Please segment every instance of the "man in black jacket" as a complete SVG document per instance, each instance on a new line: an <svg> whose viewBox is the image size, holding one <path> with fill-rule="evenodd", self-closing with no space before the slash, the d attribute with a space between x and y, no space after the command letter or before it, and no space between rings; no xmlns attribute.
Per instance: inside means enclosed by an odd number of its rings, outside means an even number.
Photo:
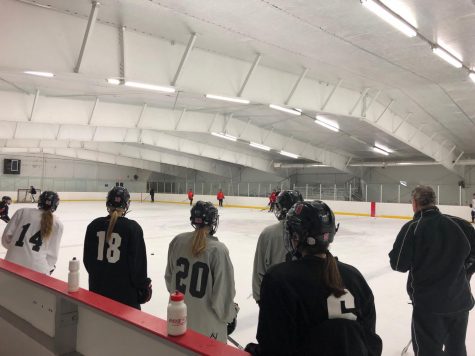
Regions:
<svg viewBox="0 0 475 356"><path fill-rule="evenodd" d="M404 225L397 237L392 250L389 254L391 266L395 271L408 272L407 290L413 304L412 327L412 338L414 351L417 356L436 356L441 355L466 356L465 340L469 311L475 304L470 288L469 280L474 268L475 252L475 230L466 220L440 213L435 204L436 197L432 188L427 186L417 186L412 193L412 206L415 214L413 219Z"/></svg>

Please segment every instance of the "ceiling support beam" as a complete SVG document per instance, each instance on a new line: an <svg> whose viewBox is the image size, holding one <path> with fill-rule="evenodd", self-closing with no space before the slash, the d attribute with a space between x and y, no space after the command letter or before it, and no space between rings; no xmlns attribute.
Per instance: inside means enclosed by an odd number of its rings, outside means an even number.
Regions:
<svg viewBox="0 0 475 356"><path fill-rule="evenodd" d="M412 114L413 113L408 113L404 119L400 121L398 125L397 124L396 128L391 132L396 133L403 124L409 119ZM434 136L432 136L431 139L432 140Z"/></svg>
<svg viewBox="0 0 475 356"><path fill-rule="evenodd" d="M124 84L126 72L126 37L125 39L126 34L126 30L125 26L122 26L119 30L120 53L119 74L119 79L122 85L123 84Z"/></svg>
<svg viewBox="0 0 475 356"><path fill-rule="evenodd" d="M286 101L285 102L286 105L289 105L289 103L293 96L295 92L308 72L308 68L304 68L304 69L295 83Z"/></svg>
<svg viewBox="0 0 475 356"><path fill-rule="evenodd" d="M171 86L176 86L176 85L184 67L187 60L192 50L197 37L196 33L192 33L186 48L184 52L177 70L175 74L174 78L171 83Z"/></svg>
<svg viewBox="0 0 475 356"><path fill-rule="evenodd" d="M354 105L351 109L348 114L351 115L353 115L353 113L356 108L361 101L367 94L369 90L369 88L365 88Z"/></svg>
<svg viewBox="0 0 475 356"><path fill-rule="evenodd" d="M343 81L341 78L336 85L335 85L325 101L321 107L322 112L327 106L329 102Z"/></svg>
<svg viewBox="0 0 475 356"><path fill-rule="evenodd" d="M35 95L31 110L31 112L28 121L32 121L33 119L34 114L36 109L39 97L40 92L37 88Z"/></svg>
<svg viewBox="0 0 475 356"><path fill-rule="evenodd" d="M394 100L391 100L389 104L387 105L383 111L375 121L375 123L377 123L389 109L394 102Z"/></svg>
<svg viewBox="0 0 475 356"><path fill-rule="evenodd" d="M258 54L255 59L244 81L237 95L239 97L241 97L251 77L259 63L261 58L261 54Z"/></svg>
<svg viewBox="0 0 475 356"><path fill-rule="evenodd" d="M88 125L91 125L93 118L95 112L98 104L99 103L99 99L97 96L92 109L91 112L88 122Z"/></svg>
<svg viewBox="0 0 475 356"><path fill-rule="evenodd" d="M93 32L99 10L100 4L98 1L92 1L92 5L87 25L79 55L74 71L75 73L79 73L80 67L82 63L86 48L88 42Z"/></svg>
<svg viewBox="0 0 475 356"><path fill-rule="evenodd" d="M367 113L379 96L381 94L382 90L378 90L378 91L374 97L373 97L368 105L363 105L362 112L361 116L364 117L368 116L367 115ZM367 97L369 96L365 96L365 100ZM364 104L367 102L365 101L364 101Z"/></svg>
<svg viewBox="0 0 475 356"><path fill-rule="evenodd" d="M147 104L145 103L144 103L141 110L140 114L137 121L135 125L135 129L136 128L141 124L142 120L143 117L145 113L147 108Z"/></svg>

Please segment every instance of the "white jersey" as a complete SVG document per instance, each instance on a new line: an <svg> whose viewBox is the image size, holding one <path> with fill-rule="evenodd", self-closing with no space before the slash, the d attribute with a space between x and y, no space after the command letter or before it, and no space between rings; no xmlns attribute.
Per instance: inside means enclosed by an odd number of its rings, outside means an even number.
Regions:
<svg viewBox="0 0 475 356"><path fill-rule="evenodd" d="M473 199L472 200L472 211L474 211L475 213L475 198Z"/></svg>
<svg viewBox="0 0 475 356"><path fill-rule="evenodd" d="M49 274L54 269L58 256L58 252L63 229L63 225L54 215L52 232L48 239L43 240L40 234L43 210L35 208L24 208L16 211L7 225L3 233L2 240L2 245L8 250L5 259L9 261L31 269L41 273Z"/></svg>
<svg viewBox="0 0 475 356"><path fill-rule="evenodd" d="M260 299L260 289L263 277L271 266L285 261L287 251L284 245L284 219L275 224L266 227L260 234L256 248L254 260L252 283L253 297L257 303Z"/></svg>
<svg viewBox="0 0 475 356"><path fill-rule="evenodd" d="M226 246L213 236L208 236L206 249L197 257L192 256L192 242L194 231L177 235L170 243L168 253L168 259L165 276L167 288L170 293L177 290L185 294L185 302L187 306L187 322L190 329L225 343L227 342L227 325L235 318L237 313L234 306L235 288L233 267Z"/></svg>

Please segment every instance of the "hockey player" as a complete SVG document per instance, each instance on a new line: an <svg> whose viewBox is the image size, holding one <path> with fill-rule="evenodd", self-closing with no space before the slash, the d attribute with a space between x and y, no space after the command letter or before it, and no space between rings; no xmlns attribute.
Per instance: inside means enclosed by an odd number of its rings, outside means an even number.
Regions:
<svg viewBox="0 0 475 356"><path fill-rule="evenodd" d="M39 196L38 208L23 208L16 211L7 225L2 236L2 245L8 250L5 259L44 274L50 274L54 271L60 245L63 229L63 225L53 213L57 209L59 202L59 198L56 192L49 191L45 191Z"/></svg>
<svg viewBox="0 0 475 356"><path fill-rule="evenodd" d="M29 192L31 196L32 203L36 203L35 196L37 193L36 188L35 190L34 186L30 186L30 188Z"/></svg>
<svg viewBox="0 0 475 356"><path fill-rule="evenodd" d="M411 331L414 351L417 356L436 356L441 355L466 356L465 340L469 311L474 305L468 278L473 272L475 257L475 230L466 220L440 213L435 204L436 196L432 188L427 186L418 186L412 192L412 203L414 218L403 226L397 237L392 250L389 254L391 267L398 272L408 272L407 291L413 305Z"/></svg>
<svg viewBox="0 0 475 356"><path fill-rule="evenodd" d="M332 210L324 203L320 201L296 203L288 212L285 223L286 229L286 240L293 253L300 252L301 258L273 266L264 277L262 281L259 318L257 333L258 344L249 344L245 349L256 355L298 355L345 356L382 355L382 342L375 332L376 315L373 294L361 273L352 266L339 262L328 250L337 230Z"/></svg>
<svg viewBox="0 0 475 356"><path fill-rule="evenodd" d="M190 188L187 194L188 198L188 199L190 202L190 206L192 206L193 202L194 194L191 188Z"/></svg>
<svg viewBox="0 0 475 356"><path fill-rule="evenodd" d="M0 220L2 220L6 222L7 224L10 220L10 217L8 216L9 206L10 205L12 201L10 197L8 196L3 196L1 201L0 204Z"/></svg>
<svg viewBox="0 0 475 356"><path fill-rule="evenodd" d="M195 331L225 343L228 335L233 331L238 310L237 305L233 302L235 295L234 273L228 250L225 245L214 236L219 222L218 210L209 202L199 201L192 207L190 221L196 231L179 234L170 242L168 253L168 259L165 276L165 281L169 292L179 291L184 294L188 312L187 319L188 327Z"/></svg>
<svg viewBox="0 0 475 356"><path fill-rule="evenodd" d="M223 193L222 189L219 189L218 193L217 194L217 198L219 205L219 207L223 207L223 201L225 196L224 195L224 191Z"/></svg>
<svg viewBox="0 0 475 356"><path fill-rule="evenodd" d="M253 296L256 302L259 302L260 296L260 288L263 277L271 266L285 261L286 257L287 251L284 245L284 221L288 211L295 203L303 201L302 195L297 191L293 190L287 190L280 192L276 199L274 212L279 222L265 228L261 233L258 240L255 253L254 262L252 284Z"/></svg>
<svg viewBox="0 0 475 356"><path fill-rule="evenodd" d="M152 294L151 280L147 276L147 260L146 249L142 229L138 223L125 217L130 203L130 196L126 188L117 186L108 192L106 205L109 215L105 217L100 217L94 220L88 225L85 238L83 261L89 276L89 290L128 305L137 309L141 309L140 305L150 301Z"/></svg>
<svg viewBox="0 0 475 356"><path fill-rule="evenodd" d="M269 212L273 212L274 211L277 195L276 191L274 189L271 194L269 196Z"/></svg>

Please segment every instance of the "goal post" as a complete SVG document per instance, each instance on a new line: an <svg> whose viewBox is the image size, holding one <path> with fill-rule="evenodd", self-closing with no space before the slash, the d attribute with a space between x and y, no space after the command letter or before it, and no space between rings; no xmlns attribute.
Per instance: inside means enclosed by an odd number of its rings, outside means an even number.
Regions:
<svg viewBox="0 0 475 356"><path fill-rule="evenodd" d="M41 191L40 189L36 189L36 193L34 196L34 200L30 192L30 188L25 188L27 189L17 189L17 203L34 203L38 201L40 194L41 196Z"/></svg>

